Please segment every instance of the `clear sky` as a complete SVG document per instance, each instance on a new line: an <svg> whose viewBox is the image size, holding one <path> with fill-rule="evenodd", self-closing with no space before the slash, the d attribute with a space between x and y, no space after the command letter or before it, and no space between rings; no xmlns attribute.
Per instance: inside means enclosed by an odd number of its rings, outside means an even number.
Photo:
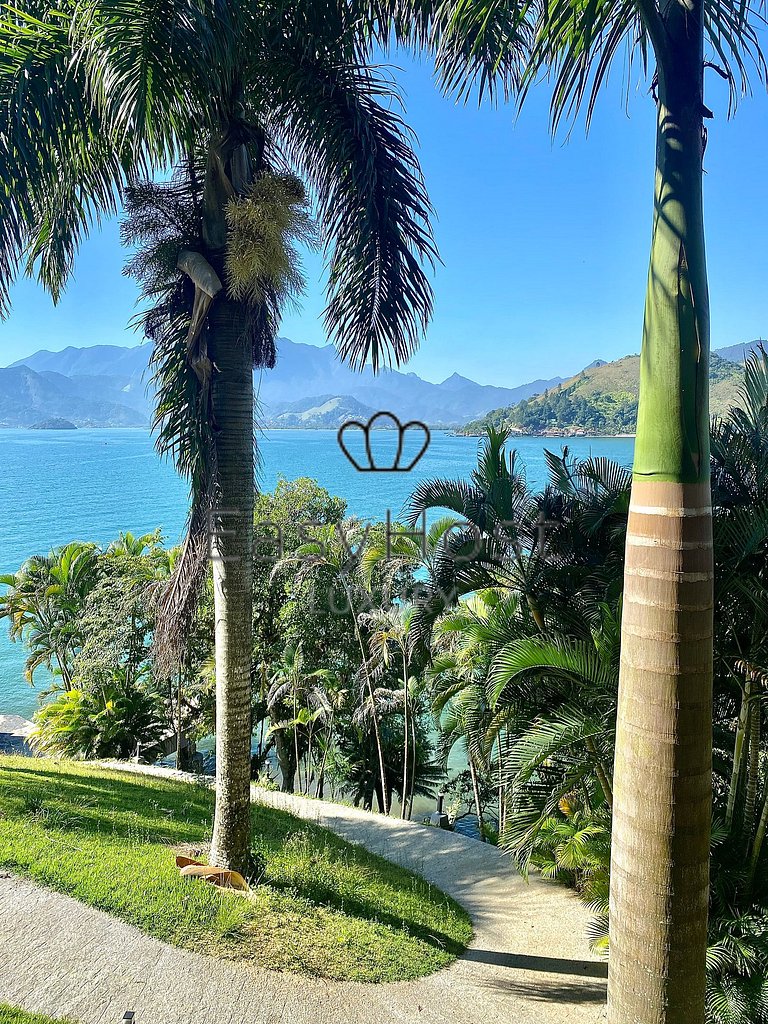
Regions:
<svg viewBox="0 0 768 1024"><path fill-rule="evenodd" d="M398 55L398 79L406 95L407 119L418 135L418 151L436 213L435 233L443 262L434 275L435 315L427 336L408 368L436 382L456 371L481 382L507 385L575 372L595 358L611 359L639 350L651 220L655 110L644 86L631 87L627 104L620 68L602 97L588 138L580 121L567 139L550 140L546 84L533 93L519 119L510 107L457 106L437 93L427 67ZM705 162L707 231L711 285L713 347L720 347L768 335L768 196L765 185L768 162L768 98L763 92L744 101L730 122L721 82L709 71L708 103L714 110ZM0 364L7 364L39 348L59 349L68 345L135 344L142 340L126 329L135 305L135 287L120 274L123 261L116 222L109 222L82 247L73 283L57 309L35 282L23 281L14 288L12 316L0 326ZM308 289L301 309L285 317L280 333L296 341L324 345L322 259L314 256L307 260Z"/></svg>

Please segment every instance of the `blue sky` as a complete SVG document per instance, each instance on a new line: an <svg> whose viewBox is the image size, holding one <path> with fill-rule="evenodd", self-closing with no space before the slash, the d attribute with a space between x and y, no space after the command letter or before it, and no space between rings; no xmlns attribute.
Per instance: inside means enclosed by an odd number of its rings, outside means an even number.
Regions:
<svg viewBox="0 0 768 1024"><path fill-rule="evenodd" d="M437 216L435 232L443 263L435 272L435 315L422 348L407 367L436 382L457 371L481 382L507 385L576 371L597 357L610 359L639 350L651 217L655 109L644 85L631 88L627 104L620 68L601 99L590 134L578 122L568 139L551 140L548 124L548 91L545 84L533 93L519 118L511 107L459 106L441 97L432 84L429 68L399 55L397 77L406 95L407 119L418 135L418 151ZM717 117L709 126L705 187L714 348L768 335L768 198L764 185L768 155L768 97L762 93L744 101L732 121L727 119L727 102L718 78L710 72L707 98ZM20 281L13 290L13 314L0 327L0 364L10 363L38 349L102 343L136 344L140 339L126 328L135 308L135 287L120 274L124 258L116 222L109 222L82 247L74 280L57 309L33 281ZM301 309L286 316L280 333L297 341L323 345L323 261L314 255L306 260L308 287Z"/></svg>

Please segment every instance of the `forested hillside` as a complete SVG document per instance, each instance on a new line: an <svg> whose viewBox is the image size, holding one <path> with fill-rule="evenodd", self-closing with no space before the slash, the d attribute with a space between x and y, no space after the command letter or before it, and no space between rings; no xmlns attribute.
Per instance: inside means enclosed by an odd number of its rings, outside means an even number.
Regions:
<svg viewBox="0 0 768 1024"><path fill-rule="evenodd" d="M505 426L524 434L607 435L633 433L636 427L640 359L638 355L630 355L616 361L588 367L575 377L538 396L525 399L515 405L495 410L482 419L468 424L464 430L468 433L482 433L487 425ZM743 373L742 367L713 353L710 362L710 393L712 414L724 416L734 403Z"/></svg>

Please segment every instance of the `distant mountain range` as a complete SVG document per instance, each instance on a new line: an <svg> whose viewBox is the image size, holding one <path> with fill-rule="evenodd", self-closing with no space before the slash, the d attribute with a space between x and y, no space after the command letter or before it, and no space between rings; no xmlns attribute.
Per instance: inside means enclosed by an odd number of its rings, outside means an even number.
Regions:
<svg viewBox="0 0 768 1024"><path fill-rule="evenodd" d="M494 408L513 404L555 386L563 379L539 380L514 388L483 386L456 373L438 385L428 382L416 374L387 369L375 376L369 368L358 374L340 362L332 345L319 347L296 343L284 338L278 340L278 360L275 369L255 372L255 383L261 424L268 427L337 427L350 418L367 418L379 410L393 411L402 419L420 419L435 427L452 427L482 416ZM146 426L150 421L153 397L147 367L152 345L146 344L131 348L103 345L79 348L73 346L58 352L43 350L0 370L0 427L29 427L50 418L65 417L78 427Z"/></svg>
<svg viewBox="0 0 768 1024"><path fill-rule="evenodd" d="M487 425L506 426L519 433L535 434L591 435L632 433L636 430L640 361L639 355L630 355L611 362L597 360L577 375L535 396L526 398L510 406L502 407L466 425L463 432L473 434L483 432ZM736 402L739 387L743 379L743 362L754 349L766 342L756 341L715 350L710 359L710 404L713 415L724 415Z"/></svg>
<svg viewBox="0 0 768 1024"><path fill-rule="evenodd" d="M24 365L0 369L0 427L30 427L44 420L55 418L66 418L78 426L136 427L146 425L148 421L147 404L142 394L138 403L131 402L121 386L99 377L83 376L70 377L50 370L38 372Z"/></svg>
<svg viewBox="0 0 768 1024"><path fill-rule="evenodd" d="M358 374L340 362L332 345L319 347L279 340L276 369L255 372L255 381L260 423L267 427L336 428L349 419L366 419L382 409L396 413L401 419L419 419L434 427L462 427L469 432L480 432L487 423L505 423L525 433L630 433L635 429L640 357L634 355L610 362L597 359L574 377L535 381L513 388L481 385L456 373L437 385L413 373L387 369L375 376L369 368ZM150 421L153 397L147 368L152 346L148 343L130 348L104 345L39 352L0 370L0 427L33 427L50 420L65 419L78 427L146 427ZM715 350L711 367L711 397L713 412L726 412L734 400L741 377L740 364L758 341Z"/></svg>

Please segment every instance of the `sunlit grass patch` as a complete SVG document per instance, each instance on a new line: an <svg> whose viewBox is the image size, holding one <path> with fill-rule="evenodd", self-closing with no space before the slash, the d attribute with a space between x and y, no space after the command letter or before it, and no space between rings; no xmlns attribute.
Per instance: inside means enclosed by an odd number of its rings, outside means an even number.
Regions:
<svg viewBox="0 0 768 1024"><path fill-rule="evenodd" d="M209 789L154 777L124 774L85 764L21 758L0 758L0 865L114 915L171 944L279 970L289 970L328 978L379 982L421 977L450 963L468 942L472 931L467 915L455 902L421 878L338 837L327 830L271 808L253 807L253 844L267 866L262 883L247 897L181 878L175 866L176 849L204 849L210 838L213 802Z"/></svg>
<svg viewBox="0 0 768 1024"><path fill-rule="evenodd" d="M52 1018L45 1015L30 1013L6 1004L0 1004L0 1024L75 1024L68 1019Z"/></svg>

